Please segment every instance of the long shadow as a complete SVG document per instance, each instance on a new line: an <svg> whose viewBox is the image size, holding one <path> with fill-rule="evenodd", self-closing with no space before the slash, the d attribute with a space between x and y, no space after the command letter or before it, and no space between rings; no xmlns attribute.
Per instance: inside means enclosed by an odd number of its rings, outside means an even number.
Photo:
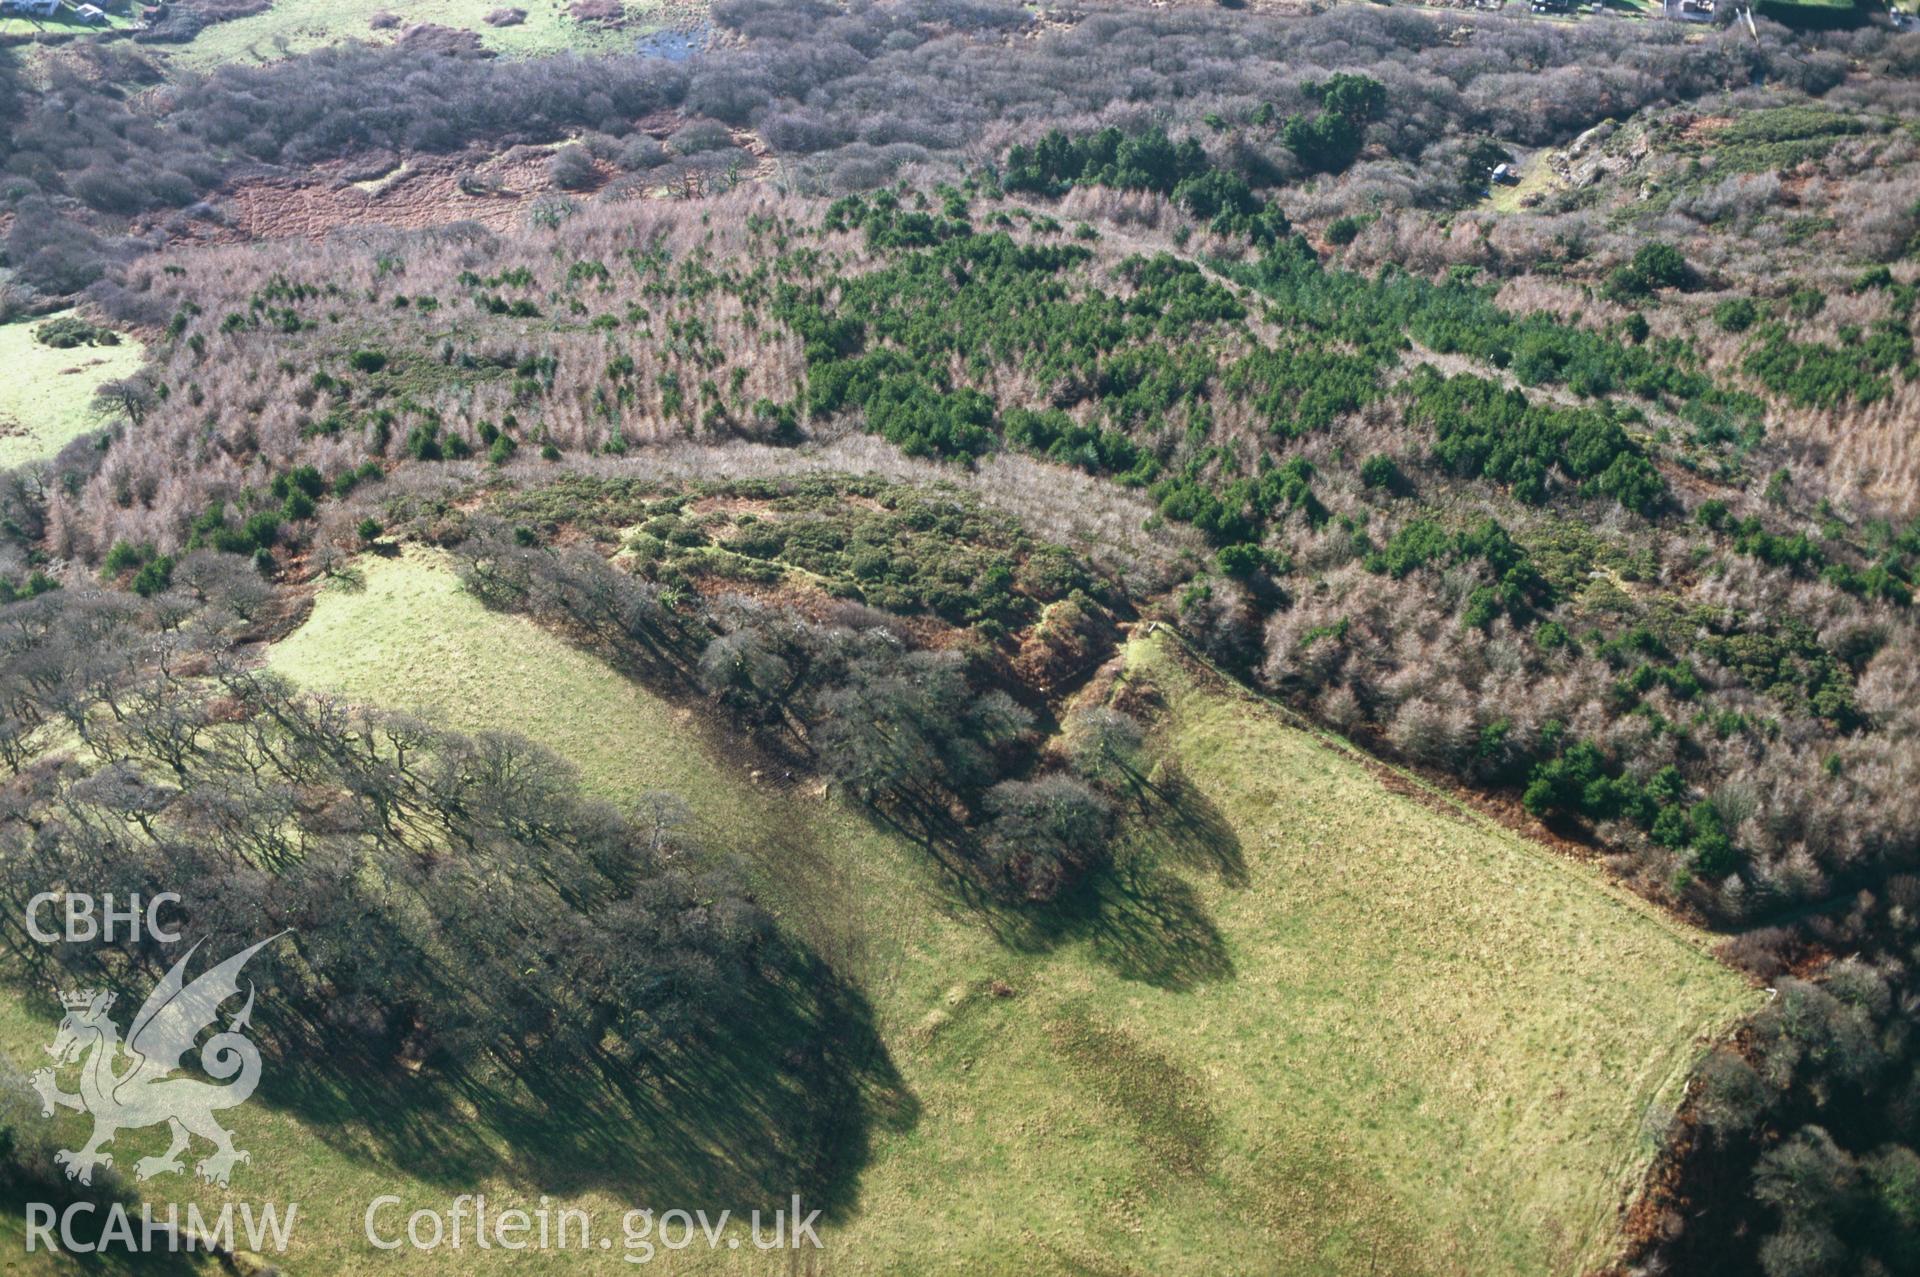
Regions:
<svg viewBox="0 0 1920 1277"><path fill-rule="evenodd" d="M502 1170L500 1158L480 1127L458 1106L458 1091L435 1077L406 1075L386 1062L359 1051L326 1055L314 1050L310 1040L281 1046L263 1069L258 1094L263 1102L299 1117L326 1145L354 1160L406 1168L408 1173L450 1186L479 1180Z"/></svg>
<svg viewBox="0 0 1920 1277"><path fill-rule="evenodd" d="M594 1061L594 1072L544 1076L531 1084L547 1112L561 1115L560 1130L538 1121L514 1141L543 1181L580 1189L616 1183L642 1182L656 1200L700 1200L737 1208L783 1204L793 1192L831 1219L855 1205L859 1173L870 1157L873 1124L895 1131L910 1129L920 1112L880 1040L866 999L814 956L793 950L775 977L761 984L698 1047L681 1053L660 1072L641 1076L610 1057ZM629 1113L641 1116L645 1143L601 1120Z"/></svg>
<svg viewBox="0 0 1920 1277"><path fill-rule="evenodd" d="M68 1180L54 1156L65 1140L42 1114L41 1102L12 1060L0 1053L0 1215L22 1223L22 1243L30 1239L26 1227L36 1224L50 1228L49 1250L64 1251L62 1224L70 1225L76 1243L99 1248L87 1254L87 1269L112 1273L177 1275L185 1277L211 1269L188 1254L167 1251L164 1240L150 1253L125 1251L110 1237L100 1246L115 1206L126 1213L138 1238L143 1227L139 1186L131 1174L132 1158L96 1172L91 1186ZM27 1260L26 1269L68 1271L69 1263ZM26 999L36 1012L48 1011L29 992ZM90 1208L67 1215L69 1208L82 1205ZM10 1273L20 1261L10 1260L6 1267ZM164 1219L164 1209L156 1209L156 1218ZM45 1239L33 1238L35 1249ZM30 1067L45 1060L29 1060Z"/></svg>
<svg viewBox="0 0 1920 1277"><path fill-rule="evenodd" d="M81 1201L91 1202L96 1209L72 1216L74 1240L83 1245L99 1245L99 1250L87 1253L87 1270L133 1277L203 1277L206 1273L225 1270L188 1253L168 1251L164 1235L156 1231L155 1249L125 1251L113 1237L100 1244L107 1225L109 1201L118 1201L125 1209L137 1239L141 1238L143 1226L138 1197L131 1193L118 1197L57 1186L33 1186L9 1183L0 1185L0 1214L26 1219L29 1206L51 1206L56 1213L51 1235L55 1238L54 1249L64 1248L60 1222L67 1205ZM49 1259L45 1271L69 1271L68 1266ZM27 1260L26 1267L32 1272L40 1261ZM156 1218L164 1220L165 1208L156 1208Z"/></svg>
<svg viewBox="0 0 1920 1277"><path fill-rule="evenodd" d="M266 988L253 1033L267 1057L256 1101L299 1117L311 1135L350 1159L458 1190L499 1176L548 1193L604 1190L635 1204L744 1211L785 1206L793 1194L831 1221L855 1207L860 1176L871 1157L875 1130L907 1131L918 1121L919 1105L889 1056L867 999L828 962L789 936L775 935L763 953L754 976L737 983L723 1010L705 1016L704 1030L676 1046L622 1058L606 1047L503 1067L490 1057L412 1071L396 1065L393 1042L350 1043L336 1026L306 1019ZM42 1015L57 1016L39 992L60 975L49 968L22 980L22 992ZM127 1005L139 1005L153 977L117 972ZM235 1124L240 1147L247 1147L246 1124Z"/></svg>
<svg viewBox="0 0 1920 1277"><path fill-rule="evenodd" d="M1208 798L1177 775L1154 782L1136 773L1125 777L1133 805L1112 859L1031 924L1044 942L1079 941L1122 978L1178 992L1233 978L1234 968L1220 931L1208 916L1194 888L1174 868L1210 873L1229 887L1245 887L1248 876L1243 847L1229 823Z"/></svg>
<svg viewBox="0 0 1920 1277"><path fill-rule="evenodd" d="M1055 906L1060 938L1087 942L1092 953L1122 978L1175 992L1232 978L1235 972L1222 935L1207 915L1193 888L1183 879L1157 865L1129 857L1093 876L1081 889Z"/></svg>
<svg viewBox="0 0 1920 1277"><path fill-rule="evenodd" d="M413 1075L361 1061L289 1059L266 1071L262 1096L310 1121L324 1139L347 1154L401 1167L412 1175L457 1188L499 1174L553 1194L606 1190L638 1204L741 1211L787 1205L793 1193L830 1221L856 1205L860 1173L871 1156L874 1127L906 1131L918 1120L919 1106L890 1059L865 998L819 958L784 942L759 981L693 1044L641 1065L604 1050L520 1068L474 1067L454 1076Z"/></svg>
<svg viewBox="0 0 1920 1277"><path fill-rule="evenodd" d="M1129 778L1134 808L1112 856L1051 903L1041 905L1014 903L992 893L969 868L973 860L965 831L950 822L934 826L875 811L873 815L895 833L918 844L938 868L953 912L989 929L1001 943L1021 952L1043 952L1065 943L1082 943L1120 977L1176 992L1231 978L1235 972L1221 932L1208 916L1195 889L1168 866L1210 872L1229 887L1244 887L1249 879L1241 842L1219 811L1204 795L1178 779L1153 783L1135 775Z"/></svg>
<svg viewBox="0 0 1920 1277"><path fill-rule="evenodd" d="M1141 813L1132 823L1132 841L1151 856L1164 861L1212 873L1228 886L1242 889L1249 882L1243 844L1216 805L1182 777L1172 776L1155 783L1136 778L1133 789Z"/></svg>

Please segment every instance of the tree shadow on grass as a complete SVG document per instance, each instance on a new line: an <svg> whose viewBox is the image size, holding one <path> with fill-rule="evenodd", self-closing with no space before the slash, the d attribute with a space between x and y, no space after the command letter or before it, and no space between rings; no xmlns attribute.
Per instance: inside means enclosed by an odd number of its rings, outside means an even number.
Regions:
<svg viewBox="0 0 1920 1277"><path fill-rule="evenodd" d="M1184 991L1231 978L1235 972L1222 935L1208 916L1194 889L1186 881L1157 865L1130 858L1099 871L1069 897L1057 902L1054 910L1059 939L1087 942L1093 955L1122 978L1171 991Z"/></svg>
<svg viewBox="0 0 1920 1277"><path fill-rule="evenodd" d="M124 1208L137 1242L145 1236L139 1197L131 1192L119 1199L73 1187L10 1185L0 1186L0 1214L51 1228L53 1237L62 1238L62 1223L69 1223L76 1243L98 1249L87 1252L86 1271L144 1277L199 1277L226 1270L205 1258L204 1251L194 1254L169 1250L164 1226L166 1206L154 1204L155 1231L152 1250L124 1250L115 1235L103 1238L109 1223L109 1209L115 1201ZM77 1260L57 1265L50 1258L45 1269L35 1267L40 1261L26 1260L25 1271L68 1272ZM29 1207L53 1208L53 1219L29 1220ZM69 1206L82 1201L92 1204L94 1210L77 1212L69 1219L64 1215ZM50 1248L63 1250L65 1240L56 1240Z"/></svg>
<svg viewBox="0 0 1920 1277"><path fill-rule="evenodd" d="M1002 943L1020 952L1043 952L1065 943L1085 942L1094 956L1123 978L1178 992L1232 978L1235 972L1222 935L1207 913L1197 891L1170 867L1207 871L1232 888L1245 887L1248 877L1241 841L1207 797L1175 777L1153 783L1137 775L1128 777L1133 806L1110 860L1097 866L1054 901L1043 904L1013 903L990 892L969 869L972 862L966 832L950 822L930 830L875 813L891 830L921 846L938 867L956 910L989 928Z"/></svg>
<svg viewBox="0 0 1920 1277"><path fill-rule="evenodd" d="M1133 786L1138 812L1129 823L1129 841L1150 859L1209 872L1229 887L1244 888L1249 880L1243 846L1236 832L1213 802L1178 774L1170 774L1157 781L1140 780Z"/></svg>
<svg viewBox="0 0 1920 1277"><path fill-rule="evenodd" d="M1249 879L1242 844L1215 804L1176 773L1151 779L1130 772L1125 779L1133 803L1112 857L1033 923L1047 942L1081 941L1118 976L1166 990L1183 991L1232 978L1235 972L1222 935L1208 915L1197 891L1174 868L1208 872L1230 887L1243 888Z"/></svg>
<svg viewBox="0 0 1920 1277"><path fill-rule="evenodd" d="M909 1130L918 1119L918 1102L901 1080L874 1025L872 1010L863 997L814 955L787 945L755 987L694 1045L680 1047L644 1070L603 1051L517 1072L478 1067L452 1077L412 1076L334 1061L288 1060L271 1069L262 1095L313 1123L324 1139L348 1154L394 1165L414 1176L456 1188L499 1174L552 1194L610 1191L636 1204L743 1211L786 1206L794 1193L830 1221L856 1206L859 1176L871 1156L873 1129Z"/></svg>
<svg viewBox="0 0 1920 1277"><path fill-rule="evenodd" d="M89 1186L68 1179L54 1156L64 1143L79 1147L92 1125L87 1114L61 1114L65 1121L59 1125L42 1113L41 1101L8 1053L0 1053L0 1214L7 1230L22 1229L22 1242L34 1241L32 1227L48 1228L38 1241L54 1251L63 1250L62 1231L70 1229L76 1244L96 1248L86 1253L88 1271L190 1276L212 1268L187 1254L170 1252L161 1230L156 1228L154 1249L148 1253L128 1253L115 1242L116 1215L123 1211L137 1239L143 1232L141 1191L132 1175L134 1157L116 1157L113 1164L96 1172ZM70 1271L70 1264L50 1260L25 1262L29 1271ZM155 1207L156 1224L164 1224L165 1208ZM8 1259L7 1272L17 1271L18 1260Z"/></svg>

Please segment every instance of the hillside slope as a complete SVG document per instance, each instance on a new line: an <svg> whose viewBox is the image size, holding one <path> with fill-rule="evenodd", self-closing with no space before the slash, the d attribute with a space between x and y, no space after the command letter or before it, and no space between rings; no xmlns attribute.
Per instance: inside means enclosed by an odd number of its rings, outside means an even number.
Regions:
<svg viewBox="0 0 1920 1277"><path fill-rule="evenodd" d="M1213 1272L1231 1256L1270 1255L1284 1272L1576 1273L1612 1253L1615 1209L1654 1151L1642 1115L1664 1101L1710 1036L1756 999L1687 932L1588 872L1438 802L1384 788L1362 762L1189 663L1167 631L1131 643L1114 694L1161 709L1162 781L1184 769L1188 834L1123 849L1119 868L1051 935L960 900L916 852L833 800L749 780L707 728L519 618L486 613L428 556L366 561L364 589L323 592L311 620L273 652L272 666L312 686L395 706L435 706L461 728L522 730L574 759L590 788L619 799L662 788L684 793L714 844L743 846L775 834L754 875L774 908L862 987L907 1096L876 1129L855 1192L825 1237L836 1271ZM289 1194L364 1176L330 1151L298 1169L262 1166ZM498 1191L534 1195L542 1184L509 1177ZM326 1245L327 1267L365 1251ZM673 1257L698 1268L704 1248ZM619 1196L649 1200L640 1182Z"/></svg>

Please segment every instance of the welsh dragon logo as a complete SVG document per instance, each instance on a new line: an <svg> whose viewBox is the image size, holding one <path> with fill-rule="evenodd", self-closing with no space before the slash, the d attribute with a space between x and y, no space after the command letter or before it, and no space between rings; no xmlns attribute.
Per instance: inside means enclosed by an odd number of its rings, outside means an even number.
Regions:
<svg viewBox="0 0 1920 1277"><path fill-rule="evenodd" d="M172 1142L164 1155L139 1158L135 1168L139 1180L184 1170L182 1159L194 1134L214 1144L214 1151L195 1166L203 1180L225 1186L235 1165L251 1160L214 1115L244 1103L256 1090L262 1064L257 1046L244 1035L254 1004L254 988L248 981L246 1003L226 1026L199 1046L201 1069L223 1085L175 1074L203 1031L216 1024L222 1003L240 994L239 976L246 962L279 935L237 953L188 983L185 974L198 942L168 971L134 1017L123 1049L130 1062L117 1071L122 1045L118 1027L108 1013L116 995L108 991L84 990L63 994L66 1014L48 1051L57 1066L36 1071L31 1082L43 1101L43 1115L52 1117L56 1106L83 1111L95 1118L92 1137L82 1149L57 1151L55 1159L72 1179L90 1185L95 1166L111 1167L113 1157L101 1150L121 1131L167 1122ZM79 1062L78 1094L61 1091L55 1069Z"/></svg>

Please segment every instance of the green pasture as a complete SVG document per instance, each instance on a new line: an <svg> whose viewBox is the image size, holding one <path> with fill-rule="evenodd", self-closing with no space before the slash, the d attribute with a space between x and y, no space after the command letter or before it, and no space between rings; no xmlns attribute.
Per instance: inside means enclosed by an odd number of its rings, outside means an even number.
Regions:
<svg viewBox="0 0 1920 1277"><path fill-rule="evenodd" d="M1706 1041L1756 1000L1754 991L1707 955L1704 939L1569 863L1312 733L1195 662L1168 631L1130 642L1121 686L1133 703L1158 703L1160 766L1140 800L1155 816L1117 848L1115 871L1044 919L972 901L917 849L802 777L790 782L676 699L654 696L522 618L491 613L463 593L442 559L411 553L363 560L360 582L326 587L306 624L270 652L270 666L319 691L437 714L456 727L521 731L575 762L587 787L617 802L665 788L685 797L711 851L737 851L780 922L854 987L837 1078L822 1081L845 1106L816 1181L790 1187L831 1209L821 1270L837 1273L1473 1274L1581 1273L1611 1256L1619 1215L1656 1147L1651 1131ZM289 1272L575 1270L580 1254L376 1253L360 1236L365 1204L381 1192L424 1206L483 1188L495 1201L577 1203L610 1222L629 1206L727 1208L745 1184L768 1188L763 1157L791 1131L773 1102L716 1112L692 1093L649 1114L613 1106L510 1124L467 1098L427 1105L389 1087L292 1079L232 1122L255 1161L201 1200L277 1198L303 1204ZM654 1259L672 1272L785 1272L735 1234ZM18 1066L32 1068L50 1024L16 1005L0 1021L0 1039ZM584 1125L613 1152L582 1163L575 1150Z"/></svg>
<svg viewBox="0 0 1920 1277"><path fill-rule="evenodd" d="M141 344L127 337L117 346L83 346L61 349L45 346L34 339L33 330L55 316L46 316L0 325L0 426L0 470L49 457L97 422L88 405L100 383L129 375L139 367L144 356Z"/></svg>

